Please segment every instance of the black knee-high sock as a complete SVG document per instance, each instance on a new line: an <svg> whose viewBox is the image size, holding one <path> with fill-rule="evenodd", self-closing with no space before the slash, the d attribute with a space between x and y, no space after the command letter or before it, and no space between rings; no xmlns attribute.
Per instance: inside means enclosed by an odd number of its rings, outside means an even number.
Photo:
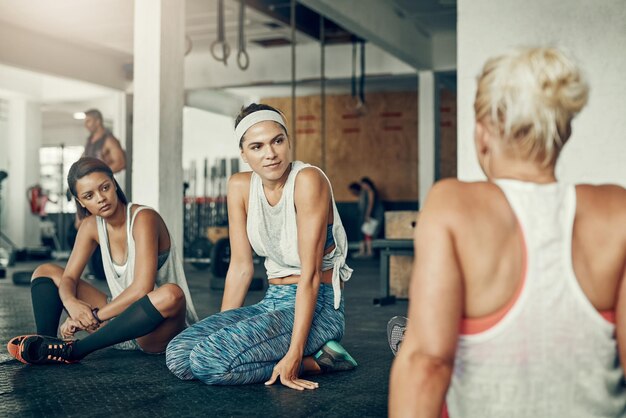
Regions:
<svg viewBox="0 0 626 418"><path fill-rule="evenodd" d="M147 295L142 298L131 305L116 318L100 329L82 340L77 341L73 344L72 355L72 359L80 359L94 351L106 347L125 341L143 336L155 330L165 319L161 314L154 306Z"/></svg>
<svg viewBox="0 0 626 418"><path fill-rule="evenodd" d="M63 309L63 305L59 295L58 289L53 280L47 277L37 277L31 283L31 296L35 321L37 334L56 337L58 329L61 314Z"/></svg>

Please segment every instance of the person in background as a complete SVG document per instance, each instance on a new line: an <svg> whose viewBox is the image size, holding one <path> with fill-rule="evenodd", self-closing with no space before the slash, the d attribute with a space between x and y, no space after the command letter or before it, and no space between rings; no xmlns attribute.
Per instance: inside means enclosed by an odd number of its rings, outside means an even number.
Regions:
<svg viewBox="0 0 626 418"><path fill-rule="evenodd" d="M382 225L384 220L384 208L378 192L372 180L368 177L363 177L359 183L354 182L349 185L349 188L353 194L358 196L358 206L360 217L361 233L363 238L360 244L359 252L352 256L356 258L369 258L373 257L372 241L378 237L382 229Z"/></svg>
<svg viewBox="0 0 626 418"><path fill-rule="evenodd" d="M85 112L84 126L89 132L82 157L89 157L98 159L104 162L112 171L118 184L124 185L125 181L126 155L119 142L110 131L104 127L102 113L96 109L90 109ZM89 270L92 276L99 279L104 279L104 273L100 248L97 246L90 260L89 265ZM82 220L77 214L74 221L74 227L77 232L80 227ZM68 189L68 200L72 199Z"/></svg>
<svg viewBox="0 0 626 418"><path fill-rule="evenodd" d="M90 109L85 112L84 126L90 132L86 142L83 157L91 157L99 159L106 163L115 175L126 168L126 155L119 142L110 131L103 126L103 118L101 112L96 109Z"/></svg>
<svg viewBox="0 0 626 418"><path fill-rule="evenodd" d="M365 245L363 232L361 230L361 226L363 225L364 215L360 202L360 197L362 189L360 182L351 182L348 187L352 195L359 199L357 202L358 220L357 220L359 228L358 229L359 251L351 254L352 257L361 258L365 253Z"/></svg>
<svg viewBox="0 0 626 418"><path fill-rule="evenodd" d="M622 417L626 410L626 390L623 384L626 359L626 189L615 185L576 185L556 180L555 167L561 151L572 133L572 120L587 103L588 86L575 62L555 48L528 48L512 51L488 60L479 76L474 106L476 127L474 137L478 161L488 180L471 183L448 179L436 183L428 195L415 232L416 257L410 291L409 318L405 336L391 370L389 409L390 417L440 417L445 408L451 417Z"/></svg>

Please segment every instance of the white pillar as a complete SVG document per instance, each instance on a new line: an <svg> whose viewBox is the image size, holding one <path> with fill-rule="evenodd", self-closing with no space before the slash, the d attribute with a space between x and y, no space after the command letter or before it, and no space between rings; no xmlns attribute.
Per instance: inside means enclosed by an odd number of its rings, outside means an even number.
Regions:
<svg viewBox="0 0 626 418"><path fill-rule="evenodd" d="M31 186L39 182L39 149L41 145L42 131L42 125L41 112L39 103L30 102L23 98L10 98L8 102L8 121L6 141L1 144L3 148L7 153L6 170L9 176L2 184L3 191L2 202L2 231L20 248L37 246L41 245L39 221L37 217L31 213L26 196L26 190Z"/></svg>
<svg viewBox="0 0 626 418"><path fill-rule="evenodd" d="M438 100L438 91L435 72L431 71L418 71L418 172L419 178L418 182L419 200L420 207L423 205L427 194L436 179L437 139L439 121Z"/></svg>
<svg viewBox="0 0 626 418"><path fill-rule="evenodd" d="M177 0L135 0L134 53L134 96L132 166L132 185L133 197L136 202L148 205L158 210L168 226L171 236L178 245L182 247L183 195L182 149L182 113L184 97L183 81L184 59L185 1Z"/></svg>
<svg viewBox="0 0 626 418"><path fill-rule="evenodd" d="M9 99L0 95L0 149L8 150L9 140ZM8 208L6 188L8 183L8 179L0 180L0 227L4 231L8 220L6 207ZM4 171L8 172L8 165L9 157L8 152L9 151L0 153L0 171ZM4 244L1 242L0 246Z"/></svg>
<svg viewBox="0 0 626 418"><path fill-rule="evenodd" d="M112 126L110 127L113 135L119 140L122 149L127 150L127 133L128 124L127 93L120 91L112 94L111 103L112 101L112 111L109 115L112 121ZM131 188L127 187L128 179L130 171L126 168L116 173L115 174L115 178L122 188L128 198L132 200ZM127 159L130 158L127 154Z"/></svg>

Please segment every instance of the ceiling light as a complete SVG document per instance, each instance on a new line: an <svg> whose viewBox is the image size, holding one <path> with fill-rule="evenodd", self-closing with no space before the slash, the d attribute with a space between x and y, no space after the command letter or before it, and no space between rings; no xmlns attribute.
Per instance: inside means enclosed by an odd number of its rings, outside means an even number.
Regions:
<svg viewBox="0 0 626 418"><path fill-rule="evenodd" d="M77 112L73 114L73 118L77 120L84 120L86 116L84 112Z"/></svg>

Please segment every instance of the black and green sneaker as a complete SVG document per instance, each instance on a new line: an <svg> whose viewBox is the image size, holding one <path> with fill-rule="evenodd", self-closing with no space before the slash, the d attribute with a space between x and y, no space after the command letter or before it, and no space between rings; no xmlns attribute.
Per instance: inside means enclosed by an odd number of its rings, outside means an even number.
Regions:
<svg viewBox="0 0 626 418"><path fill-rule="evenodd" d="M327 373L341 371L346 371L354 369L357 365L357 363L354 359L337 341L331 340L326 343L313 357L323 373Z"/></svg>

